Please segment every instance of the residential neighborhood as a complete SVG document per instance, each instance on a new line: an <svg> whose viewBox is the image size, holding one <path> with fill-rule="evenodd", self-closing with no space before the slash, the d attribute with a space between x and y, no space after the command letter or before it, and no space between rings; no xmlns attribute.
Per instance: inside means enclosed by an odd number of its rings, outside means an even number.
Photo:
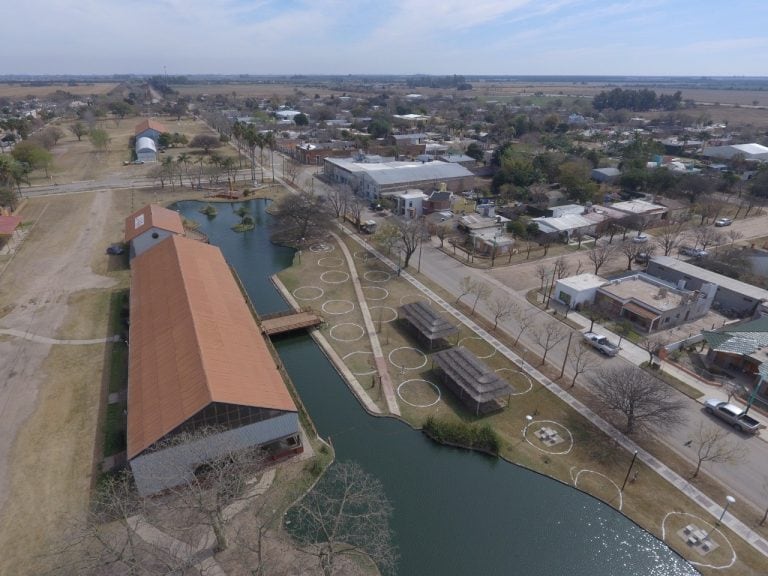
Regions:
<svg viewBox="0 0 768 576"><path fill-rule="evenodd" d="M91 25L112 31L91 65L70 56L68 36L52 32L73 68L52 57L43 72L34 61L0 75L0 552L0 574L288 575L503 574L758 576L768 573L768 112L767 79L725 55L737 39L719 37L697 8L685 18L671 5L652 10L680 23L679 47L633 49L635 31L616 13L629 56L617 64L612 31L596 46L577 21L607 18L589 8L484 6L409 7L393 24L390 5L346 7L330 19L327 6L267 4L255 9L234 3L215 12L199 4L146 6L145 27L179 46L130 44L134 63L108 53L138 16L111 3L80 16L88 39ZM588 75L572 53L602 55L607 75ZM545 50L535 31L561 29L581 38L573 48L553 36ZM534 59L501 64L484 43ZM539 47L535 53L495 34L498 26ZM59 7L45 0L37 21L52 24ZM713 60L697 70L686 55L704 52ZM228 40L226 56L208 31ZM540 20L551 11L562 24Z"/></svg>

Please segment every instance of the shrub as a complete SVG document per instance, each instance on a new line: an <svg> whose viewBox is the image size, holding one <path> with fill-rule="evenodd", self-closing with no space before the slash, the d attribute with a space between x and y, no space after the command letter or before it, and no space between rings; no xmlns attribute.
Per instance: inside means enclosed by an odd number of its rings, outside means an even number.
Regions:
<svg viewBox="0 0 768 576"><path fill-rule="evenodd" d="M431 416L424 422L423 431L437 442L446 443L462 446L471 449L478 449L498 456L501 447L501 442L498 435L490 425L486 424L478 426L461 422L441 420Z"/></svg>

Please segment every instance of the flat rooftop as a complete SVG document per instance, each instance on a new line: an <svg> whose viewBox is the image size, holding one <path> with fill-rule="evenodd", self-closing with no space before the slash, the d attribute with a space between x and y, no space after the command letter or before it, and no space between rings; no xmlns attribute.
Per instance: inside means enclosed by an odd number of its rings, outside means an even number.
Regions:
<svg viewBox="0 0 768 576"><path fill-rule="evenodd" d="M593 288L597 288L609 283L609 281L592 273L585 273L580 275L559 279L557 282L562 285L573 289L579 291L585 290Z"/></svg>
<svg viewBox="0 0 768 576"><path fill-rule="evenodd" d="M653 309L660 311L667 311L682 306L683 294L661 283L654 282L640 275L620 279L599 289L605 292L611 294L622 300L628 300L632 299Z"/></svg>

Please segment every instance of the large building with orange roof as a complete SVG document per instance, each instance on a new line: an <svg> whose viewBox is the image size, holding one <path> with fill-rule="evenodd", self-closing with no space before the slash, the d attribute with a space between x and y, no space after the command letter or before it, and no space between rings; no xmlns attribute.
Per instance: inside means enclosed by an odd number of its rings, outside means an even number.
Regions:
<svg viewBox="0 0 768 576"><path fill-rule="evenodd" d="M172 235L133 260L130 305L127 455L140 494L151 494L184 482L201 464L193 451L166 441L183 432L214 426L215 433L206 438L208 455L215 458L217 450L262 447L273 457L301 451L298 412L276 362L226 261L218 247Z"/></svg>

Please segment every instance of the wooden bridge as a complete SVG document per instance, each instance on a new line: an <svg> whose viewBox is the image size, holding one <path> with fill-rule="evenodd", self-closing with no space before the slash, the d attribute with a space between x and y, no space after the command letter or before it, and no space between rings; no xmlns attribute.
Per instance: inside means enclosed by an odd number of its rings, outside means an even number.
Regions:
<svg viewBox="0 0 768 576"><path fill-rule="evenodd" d="M267 336L275 335L316 326L322 323L323 319L311 309L307 308L296 311L291 310L262 316L260 318L260 322L262 330Z"/></svg>

